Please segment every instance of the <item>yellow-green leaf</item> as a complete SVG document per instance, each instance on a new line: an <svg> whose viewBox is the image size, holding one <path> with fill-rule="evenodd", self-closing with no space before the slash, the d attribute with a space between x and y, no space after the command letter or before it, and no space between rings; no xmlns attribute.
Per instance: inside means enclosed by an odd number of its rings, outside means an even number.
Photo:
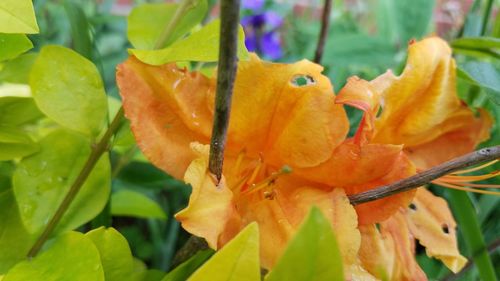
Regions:
<svg viewBox="0 0 500 281"><path fill-rule="evenodd" d="M97 248L99 252L106 281L118 281L133 280L134 274L134 260L127 241L120 233L113 228L108 228L100 227L85 234L86 237L90 238Z"/></svg>
<svg viewBox="0 0 500 281"><path fill-rule="evenodd" d="M259 242L259 233L257 223L252 223L239 233L233 240L228 243L190 277L188 281L203 281L207 280L216 281L260 281Z"/></svg>
<svg viewBox="0 0 500 281"><path fill-rule="evenodd" d="M91 62L72 50L59 46L47 46L42 49L35 62L31 70L30 79L30 85L32 89L32 94L40 110L49 117L64 127L92 136L98 135L105 124L107 112L107 101L102 81L96 66Z"/></svg>
<svg viewBox="0 0 500 281"><path fill-rule="evenodd" d="M35 239L33 235L29 234L22 223L18 209L12 189L8 189L0 193L0 254L0 275L5 273L14 265L24 259Z"/></svg>
<svg viewBox="0 0 500 281"><path fill-rule="evenodd" d="M26 33L31 34L40 32L36 21L32 0L0 0L0 33Z"/></svg>
<svg viewBox="0 0 500 281"><path fill-rule="evenodd" d="M168 62L185 61L195 61L210 62L218 60L218 53L220 37L220 20L214 20L198 31L191 34L184 39L175 42L168 47L158 50L143 50L131 49L130 52L143 62L153 65L161 65ZM244 43L244 35L242 27L239 27L238 50L238 55L239 59L246 60L248 57L248 52Z"/></svg>
<svg viewBox="0 0 500 281"><path fill-rule="evenodd" d="M59 129L49 134L39 142L40 148L38 152L23 159L18 165L13 177L13 187L23 222L30 233L40 233L54 214L56 210L81 170L90 153L90 142L81 135L67 130ZM109 198L110 186L110 166L108 155L104 154L96 164L75 198L63 216L55 231L59 232L76 228L94 218L104 207Z"/></svg>
<svg viewBox="0 0 500 281"><path fill-rule="evenodd" d="M180 4L172 3L148 3L137 6L133 9L128 17L128 27L127 34L129 40L136 49L155 49L158 41L162 33L174 16ZM194 0L194 5L187 9L173 28L169 37L165 39L163 47L167 46L190 31L195 26L201 22L207 12L208 6L206 0Z"/></svg>
<svg viewBox="0 0 500 281"><path fill-rule="evenodd" d="M112 194L111 201L111 214L117 216L127 216L143 218L151 218L166 219L166 215L162 208L154 201L146 196L140 193L128 190L121 190Z"/></svg>
<svg viewBox="0 0 500 281"><path fill-rule="evenodd" d="M47 249L31 260L26 260L17 264L5 275L2 281L90 281L104 281L104 275L98 250L91 240L80 233L76 232L70 232L56 238L48 244Z"/></svg>
<svg viewBox="0 0 500 281"><path fill-rule="evenodd" d="M38 145L22 130L14 126L9 126L0 124L0 161L10 160L28 155L33 153L38 150Z"/></svg>
<svg viewBox="0 0 500 281"><path fill-rule="evenodd" d="M33 47L33 45L26 35L22 34L4 34L0 33L0 61L3 61L12 59L27 51Z"/></svg>
<svg viewBox="0 0 500 281"><path fill-rule="evenodd" d="M326 280L333 281L338 280L340 281L344 280L342 265L342 261L337 243L333 233L331 225L324 217L319 209L314 207L311 211L308 217L302 225L293 239L289 244L283 255L269 274L265 280L268 281L286 281L290 280L299 281L319 281Z"/></svg>

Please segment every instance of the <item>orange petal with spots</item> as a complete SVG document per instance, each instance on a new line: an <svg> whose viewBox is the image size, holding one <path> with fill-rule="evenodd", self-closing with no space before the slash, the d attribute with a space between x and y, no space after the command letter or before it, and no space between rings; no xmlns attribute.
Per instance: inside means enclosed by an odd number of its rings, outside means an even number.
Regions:
<svg viewBox="0 0 500 281"><path fill-rule="evenodd" d="M181 222L183 228L194 235L205 238L210 247L217 250L219 237L224 230L227 223L235 210L232 201L233 197L232 193L225 184L224 177L219 184L216 184L216 179L208 170L208 152L209 148L207 145L193 144L193 150L197 151L200 156L190 164L185 174L184 181L192 186L192 192L190 196L189 203L187 207L176 214L175 218Z"/></svg>
<svg viewBox="0 0 500 281"><path fill-rule="evenodd" d="M158 66L147 65L132 57L118 67L117 74L117 82L122 98L126 116L131 122L131 127L140 148L152 163L178 179L182 178L187 167L196 156L188 145L194 141L208 143L212 119L208 106L207 98L214 87L213 82L198 73L189 73L184 70L179 69L173 64Z"/></svg>
<svg viewBox="0 0 500 281"><path fill-rule="evenodd" d="M409 230L404 214L399 211L387 220L380 224L381 232L382 236L385 237L390 236L394 242L396 257L396 263L393 275L393 280L410 280L414 281L427 280L427 277L418 264L415 259L415 241Z"/></svg>
<svg viewBox="0 0 500 281"><path fill-rule="evenodd" d="M410 231L420 242L426 248L426 252L428 256L436 258L442 261L449 269L455 273L461 270L467 261L459 252L457 245L456 230L456 224L445 200L439 197L435 196L430 192L424 188L419 188L413 201L406 213L406 218Z"/></svg>

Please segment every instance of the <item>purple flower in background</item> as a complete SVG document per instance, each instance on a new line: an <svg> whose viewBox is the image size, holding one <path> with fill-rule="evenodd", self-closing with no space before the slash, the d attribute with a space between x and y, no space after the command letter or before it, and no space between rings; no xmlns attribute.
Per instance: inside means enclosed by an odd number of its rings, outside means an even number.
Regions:
<svg viewBox="0 0 500 281"><path fill-rule="evenodd" d="M243 0L242 3L242 7L246 9L254 10L254 11L258 10L262 8L265 2L265 0Z"/></svg>
<svg viewBox="0 0 500 281"><path fill-rule="evenodd" d="M276 13L271 11L258 12L258 10L263 7L265 0L247 0L243 2L243 7L250 9L256 14L243 17L241 21L245 31L245 45L249 51L256 52L268 59L275 60L282 57L281 39L277 30L283 23L283 18Z"/></svg>

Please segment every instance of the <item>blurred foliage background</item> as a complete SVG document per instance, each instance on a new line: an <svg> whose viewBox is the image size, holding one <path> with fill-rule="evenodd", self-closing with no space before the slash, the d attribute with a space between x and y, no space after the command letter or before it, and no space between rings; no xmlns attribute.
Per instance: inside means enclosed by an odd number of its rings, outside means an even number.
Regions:
<svg viewBox="0 0 500 281"><path fill-rule="evenodd" d="M349 76L357 75L365 79L372 79L389 69L399 73L404 65L408 40L422 38L429 34L435 33L451 41L460 70L458 84L460 94L464 101L475 108L483 107L490 111L496 121L491 138L484 146L498 144L500 137L499 71L500 67L498 43L495 47L483 46L477 43L461 42L456 38L486 36L494 38L500 38L500 20L497 16L499 1L421 0L334 0L331 23L322 63L336 90L341 88ZM173 179L150 164L139 151L130 132L126 126L119 133L112 152L112 207L108 205L102 213L82 230L89 230L101 225L111 225L120 231L127 239L134 255L144 261L151 267L166 271L170 268L173 256L178 248L183 245L189 236L173 218L174 214L186 205L190 192L190 187ZM127 24L126 17L134 5L154 1L138 0L134 1L114 0L89 1L85 0L35 0L34 5L41 33L29 36L35 46L35 52L45 45L56 44L71 47L95 63L103 78L112 110L116 111L119 105L115 77L115 67L128 57ZM319 32L322 1L284 1L266 1L260 7L243 7L242 12L247 39L258 34L253 43L261 46L255 49L264 57L277 61L286 62L313 58ZM500 197L468 194L478 214L477 218L487 245L498 245L500 236ZM431 280L445 278L450 272L436 260L428 259L421 247L417 248L419 262ZM459 220L459 241L462 252L467 256L473 255L467 249L460 229L468 226ZM491 253L497 276L500 276L500 253L497 246ZM433 188L434 192L448 198L453 208L461 207L441 188ZM218 5L213 0L209 2L211 12L206 21L218 15ZM476 269L472 268L460 280L473 280L478 279ZM354 129L361 115L352 109L348 109ZM34 58L28 54L20 57L28 66ZM0 163L4 168L1 173L9 175L9 163ZM498 184L498 178L490 181Z"/></svg>

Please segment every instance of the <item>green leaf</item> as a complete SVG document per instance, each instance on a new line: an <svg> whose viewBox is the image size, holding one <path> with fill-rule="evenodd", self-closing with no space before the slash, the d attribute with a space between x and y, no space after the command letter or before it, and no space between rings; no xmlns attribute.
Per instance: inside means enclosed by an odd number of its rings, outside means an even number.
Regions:
<svg viewBox="0 0 500 281"><path fill-rule="evenodd" d="M486 37L464 37L453 40L450 45L454 48L477 49L483 50L492 49L500 49L500 38Z"/></svg>
<svg viewBox="0 0 500 281"><path fill-rule="evenodd" d="M70 232L58 237L49 245L47 249L31 260L27 260L19 263L10 270L1 281L24 281L28 280L33 281L104 281L104 275L98 251L96 247L89 238L82 234L77 232Z"/></svg>
<svg viewBox="0 0 500 281"><path fill-rule="evenodd" d="M151 218L166 219L166 215L162 208L154 201L148 197L138 192L127 190L120 190L120 191L113 193L111 197L111 214L117 216L128 216L142 218Z"/></svg>
<svg viewBox="0 0 500 281"><path fill-rule="evenodd" d="M4 34L0 33L0 62L3 61L12 59L29 50L33 47L33 45L26 35L22 34Z"/></svg>
<svg viewBox="0 0 500 281"><path fill-rule="evenodd" d="M31 34L40 32L37 24L33 7L32 0L2 0L0 3L0 33L26 33Z"/></svg>
<svg viewBox="0 0 500 281"><path fill-rule="evenodd" d="M93 48L93 44L90 31L91 29L86 16L82 9L81 4L78 5L70 0L64 0L64 9L68 17L70 23L72 44L74 50L89 60L92 60Z"/></svg>
<svg viewBox="0 0 500 281"><path fill-rule="evenodd" d="M14 265L24 259L34 241L34 236L28 233L23 225L13 193L11 189L9 189L0 193L0 250L0 275L4 274Z"/></svg>
<svg viewBox="0 0 500 281"><path fill-rule="evenodd" d="M466 243L466 245L470 253L473 253L472 259L479 272L480 278L482 280L497 280L492 262L489 256L477 217L476 212L466 192L452 189L447 189L448 194L451 196L449 201L456 219L459 226L459 230L462 234Z"/></svg>
<svg viewBox="0 0 500 281"><path fill-rule="evenodd" d="M32 68L30 76L30 84L33 96L40 110L49 117L64 127L92 136L98 135L105 124L107 113L107 101L102 81L94 64L72 50L58 46L46 46L41 51Z"/></svg>
<svg viewBox="0 0 500 281"><path fill-rule="evenodd" d="M3 68L0 71L0 82L8 83L21 84L29 84L29 74L32 66L37 56L37 53L29 53L16 57L16 58L6 62L3 64Z"/></svg>
<svg viewBox="0 0 500 281"><path fill-rule="evenodd" d="M485 91L492 99L496 104L500 104L500 72L491 64L486 62L474 61L469 61L460 66L457 70L458 76L475 85L479 86L485 90Z"/></svg>
<svg viewBox="0 0 500 281"><path fill-rule="evenodd" d="M10 160L32 154L38 150L38 145L22 130L16 127L12 126L2 125L0 123L0 161Z"/></svg>
<svg viewBox="0 0 500 281"><path fill-rule="evenodd" d="M342 266L342 261L337 243L332 230L331 225L324 217L319 209L313 207L308 217L302 225L295 236L289 244L283 255L269 274L265 280L267 281L292 280L297 281L332 280L344 280L344 276Z"/></svg>
<svg viewBox="0 0 500 281"><path fill-rule="evenodd" d="M166 48L158 50L140 50L134 49L128 50L140 60L148 64L159 65L169 62L184 61L197 61L210 62L218 60L218 52L220 36L219 30L220 24L220 20L214 20L198 31L194 32L184 39L174 42L173 44ZM239 29L238 52L238 57L242 60L248 59L248 52L244 44L244 34L241 25Z"/></svg>
<svg viewBox="0 0 500 281"><path fill-rule="evenodd" d="M481 58L500 58L500 39L491 37L462 37L464 38L459 38L451 42L451 46L453 47L454 53L459 54Z"/></svg>
<svg viewBox="0 0 500 281"><path fill-rule="evenodd" d="M38 109L33 99L24 97L0 97L0 112L3 114L0 114L0 124L14 126L21 125L26 123L30 123L42 117L43 115Z"/></svg>
<svg viewBox="0 0 500 281"><path fill-rule="evenodd" d="M163 31L168 25L173 18L180 4L168 3L155 3L153 4L145 4L135 7L131 12L127 20L128 24L127 36L129 40L136 49L155 49L157 43ZM169 45L187 33L194 27L201 22L205 15L208 8L206 0L195 1L195 5L187 10L177 23L162 47Z"/></svg>
<svg viewBox="0 0 500 281"><path fill-rule="evenodd" d="M119 281L132 280L134 273L134 262L132 254L127 241L120 233L113 228L107 228L101 227L84 234L89 238L90 238L98 249L104 272L105 280L108 281Z"/></svg>
<svg viewBox="0 0 500 281"><path fill-rule="evenodd" d="M203 281L207 280L216 281L260 281L259 240L258 224L252 223L243 230L231 241L227 244L193 274L188 280L191 281Z"/></svg>
<svg viewBox="0 0 500 281"><path fill-rule="evenodd" d="M168 273L161 281L182 281L187 280L187 278L213 255L214 251L210 249L200 251L193 256L189 259Z"/></svg>
<svg viewBox="0 0 500 281"><path fill-rule="evenodd" d="M51 133L40 141L40 151L22 160L13 176L13 187L24 224L31 233L39 233L45 226L56 210L81 170L90 153L90 143L82 135L61 129ZM110 164L107 154L104 154L97 163L59 223L55 232L73 229L87 222L96 216L103 208L107 202L110 190Z"/></svg>

